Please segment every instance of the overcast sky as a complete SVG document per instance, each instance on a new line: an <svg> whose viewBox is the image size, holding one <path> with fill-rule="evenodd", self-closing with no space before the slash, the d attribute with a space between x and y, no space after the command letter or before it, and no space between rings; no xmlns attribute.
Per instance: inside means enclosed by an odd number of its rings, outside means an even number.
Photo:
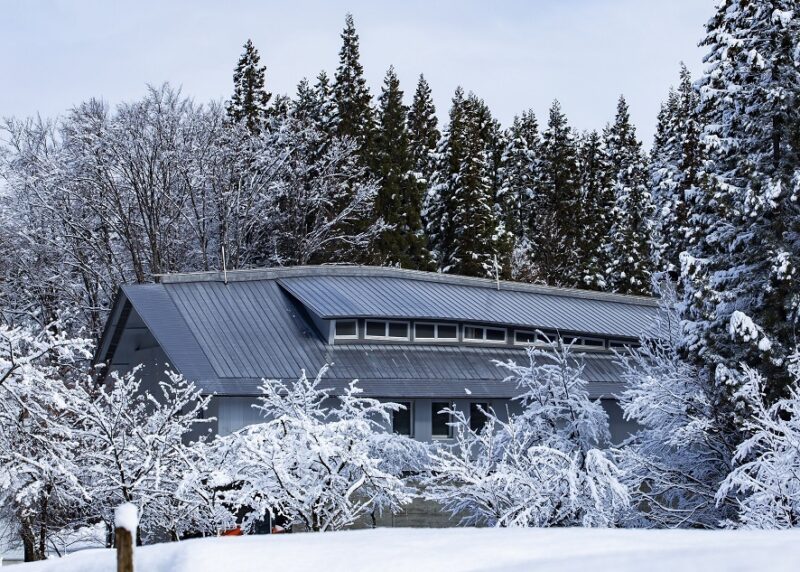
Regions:
<svg viewBox="0 0 800 572"><path fill-rule="evenodd" d="M362 65L375 95L388 65L394 64L409 99L421 71L430 82L440 117L445 118L452 93L459 84L483 97L504 125L523 109L532 108L543 123L551 100L559 98L572 125L580 129L600 128L612 118L619 93L625 94L644 143L649 147L659 103L677 78L679 62L684 60L695 74L701 70L703 26L713 13L715 0L471 0L319 1L192 0L180 1L0 0L0 116L57 115L88 97L101 97L112 104L141 97L147 83L171 82L199 101L229 97L232 71L247 37L253 40L267 66L268 89L291 94L300 78L335 69L345 12L352 11L361 40Z"/></svg>

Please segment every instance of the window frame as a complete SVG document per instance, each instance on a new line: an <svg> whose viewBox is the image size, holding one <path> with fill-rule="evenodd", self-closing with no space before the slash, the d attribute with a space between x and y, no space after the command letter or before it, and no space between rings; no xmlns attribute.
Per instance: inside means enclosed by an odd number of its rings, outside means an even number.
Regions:
<svg viewBox="0 0 800 572"><path fill-rule="evenodd" d="M360 339L359 333L359 320L355 319L334 319L333 322L333 336L334 340L349 340ZM355 325L355 335L341 335L337 334L337 324L340 322L353 322Z"/></svg>
<svg viewBox="0 0 800 572"><path fill-rule="evenodd" d="M449 342L452 343L460 341L460 333L458 323L429 322L423 321L417 322L415 321L413 325L413 341L431 342L438 343L445 343ZM434 338L423 337L421 338L417 336L416 325L433 326L434 330ZM439 337L439 330L440 326L446 326L455 328L455 337L451 337L445 338Z"/></svg>
<svg viewBox="0 0 800 572"><path fill-rule="evenodd" d="M400 341L411 341L411 321L395 320L365 319L364 324L364 339ZM406 336L400 337L392 336L388 335L390 330L389 325L392 324L401 324L406 326ZM383 336L367 334L369 323L384 323L384 334Z"/></svg>
<svg viewBox="0 0 800 572"><path fill-rule="evenodd" d="M508 328L491 326L464 324L461 329L461 337L463 342L470 343L480 343L500 345L508 344ZM474 328L483 330L482 338L472 338L466 336L466 328ZM488 330L502 331L504 335L502 340L491 340L487 339L487 334Z"/></svg>

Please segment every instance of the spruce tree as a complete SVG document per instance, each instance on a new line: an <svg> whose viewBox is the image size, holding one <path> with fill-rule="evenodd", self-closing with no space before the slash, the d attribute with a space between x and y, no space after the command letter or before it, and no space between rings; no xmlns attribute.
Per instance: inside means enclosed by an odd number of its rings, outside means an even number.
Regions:
<svg viewBox="0 0 800 572"><path fill-rule="evenodd" d="M411 154L416 178L423 187L427 187L430 181L433 169L433 156L440 137L438 129L438 122L430 88L423 75L420 75L412 103L408 113L409 148Z"/></svg>
<svg viewBox="0 0 800 572"><path fill-rule="evenodd" d="M592 131L581 137L578 147L578 159L581 201L581 208L576 212L582 232L576 246L578 286L596 290L606 290L606 273L609 263L607 244L611 231L612 217L615 201L613 190L608 181L608 170L606 164L602 138L596 131Z"/></svg>
<svg viewBox="0 0 800 572"><path fill-rule="evenodd" d="M442 272L449 271L455 246L454 225L452 217L454 192L453 192L464 152L465 96L462 88L458 87L453 96L449 113L449 120L437 147L434 164L428 190L425 195L423 205L423 218L430 251L435 260L438 270Z"/></svg>
<svg viewBox="0 0 800 572"><path fill-rule="evenodd" d="M299 82L296 97L292 103L292 113L294 117L311 125L321 133L325 134L327 140L334 136L335 114L335 104L332 89L327 75L323 70L317 77L317 82L313 85L305 78ZM325 142L320 147L326 147Z"/></svg>
<svg viewBox="0 0 800 572"><path fill-rule="evenodd" d="M702 167L702 154L700 144L700 128L697 110L699 95L692 84L690 71L682 64L678 91L671 90L659 114L656 134L651 154L650 169L650 184L652 191L654 210L652 243L653 268L674 280L678 279L680 267L680 255L695 241L697 233L691 221L692 206L701 191L699 186Z"/></svg>
<svg viewBox="0 0 800 572"><path fill-rule="evenodd" d="M609 180L614 192L615 203L608 247L609 259L606 282L609 290L622 293L641 294L651 292L650 226L652 205L648 182L646 158L636 137L635 127L631 123L627 104L623 96L619 98L615 123L606 129L605 138L606 165L609 170Z"/></svg>
<svg viewBox="0 0 800 572"><path fill-rule="evenodd" d="M427 269L430 261L421 222L421 212L422 198L418 182L414 175L414 159L411 153L407 125L407 108L403 103L403 95L394 67L389 67L379 100L379 127L376 139L374 163L376 176L381 180L375 203L376 215L391 227L379 236L374 246L377 261L384 265L397 265L404 268Z"/></svg>
<svg viewBox="0 0 800 572"><path fill-rule="evenodd" d="M497 199L497 188L499 161L498 145L499 125L493 118L485 102L471 93L466 100L466 117L464 137L464 155L460 164L455 189L453 217L456 241L456 245L451 272L462 275L492 277L499 274L505 276L510 250L510 243L502 221L498 218Z"/></svg>
<svg viewBox="0 0 800 572"><path fill-rule="evenodd" d="M336 105L336 121L337 135L354 138L359 146L360 153L365 165L369 165L370 155L370 147L373 139L375 124L375 117L371 97L360 61L359 38L356 32L352 14L346 14L345 27L341 35L342 45L339 54L339 64L336 71L334 85L334 94Z"/></svg>
<svg viewBox="0 0 800 572"><path fill-rule="evenodd" d="M515 118L505 137L505 144L503 152L500 188L498 199L505 228L513 239L513 256L511 264L511 278L528 281L533 279L535 274L530 236L533 217L536 211L536 184L538 177L538 157L541 143L537 120L532 110L527 110Z"/></svg>
<svg viewBox="0 0 800 572"><path fill-rule="evenodd" d="M800 13L794 0L729 0L722 2L708 26L704 44L710 49L706 59L706 73L700 80L699 116L705 128L700 138L707 157L703 192L693 213L695 225L706 232L691 247L683 267L686 338L685 353L698 363L723 405L737 390L735 371L742 363L756 369L767 381L767 392L774 398L791 382L789 357L797 346L799 241L800 216L797 203L800 166L800 145L797 134L800 123L800 73L796 60L800 35ZM738 426L733 412L731 426Z"/></svg>
<svg viewBox="0 0 800 572"><path fill-rule="evenodd" d="M580 185L577 158L577 146L573 131L568 124L559 102L555 101L550 110L547 128L543 134L536 187L536 203L531 225L531 239L533 246L536 280L551 285L572 285L576 283L576 245L582 234L576 213L580 206Z"/></svg>
<svg viewBox="0 0 800 572"><path fill-rule="evenodd" d="M234 90L231 100L227 103L227 112L230 118L235 122L243 121L251 133L259 133L262 129L269 113L269 103L271 95L265 88L265 74L266 66L260 66L260 55L249 38L244 46L244 52L240 58L233 76Z"/></svg>
<svg viewBox="0 0 800 572"><path fill-rule="evenodd" d="M459 87L454 96L450 113L450 120L437 150L435 169L425 203L426 229L438 268L442 272L488 277L496 274L495 259L499 261L505 254L505 237L495 212L495 169L494 160L497 126L484 102L471 93L467 98Z"/></svg>

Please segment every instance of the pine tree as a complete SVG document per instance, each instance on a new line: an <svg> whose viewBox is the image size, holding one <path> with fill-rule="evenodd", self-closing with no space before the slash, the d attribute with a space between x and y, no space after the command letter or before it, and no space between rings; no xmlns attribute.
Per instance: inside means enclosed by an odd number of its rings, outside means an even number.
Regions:
<svg viewBox="0 0 800 572"><path fill-rule="evenodd" d="M651 199L648 186L646 158L636 137L635 128L630 121L628 107L624 97L620 97L614 124L605 130L606 161L615 198L615 203L608 250L610 259L607 274L607 289L620 293L641 294L649 292L651 287L650 276L650 241Z"/></svg>
<svg viewBox="0 0 800 572"><path fill-rule="evenodd" d="M767 381L766 391L774 398L791 382L789 356L796 345L798 314L799 215L797 202L800 179L800 143L797 135L800 124L800 74L796 58L800 33L800 13L794 0L725 0L707 26L706 73L698 83L700 91L699 115L705 128L700 138L707 156L705 188L693 213L695 226L706 231L690 249L683 266L686 337L685 353L697 361L724 406L736 391L736 376L729 373L743 364L757 370ZM739 427L735 413L731 413L731 427Z"/></svg>
<svg viewBox="0 0 800 572"><path fill-rule="evenodd" d="M420 75L411 107L408 114L409 148L413 161L415 176L420 184L426 187L430 181L433 169L433 155L440 138L440 134L437 127L438 123L435 106L432 99L431 90L423 75Z"/></svg>
<svg viewBox="0 0 800 572"><path fill-rule="evenodd" d="M691 222L692 206L700 192L700 179L702 168L702 156L699 138L700 134L699 120L697 116L698 94L692 83L689 70L682 63L679 90L671 90L660 111L650 164L650 184L652 191L654 210L652 245L653 267L656 271L666 272L673 281L678 278L680 266L680 256L696 238L696 231Z"/></svg>
<svg viewBox="0 0 800 572"><path fill-rule="evenodd" d="M335 73L334 92L337 113L336 118L337 135L355 138L359 146L362 158L368 166L370 157L370 146L374 137L375 118L371 97L360 61L359 38L356 32L352 14L346 14L345 27L341 35L343 43L339 53L339 65Z"/></svg>
<svg viewBox="0 0 800 572"><path fill-rule="evenodd" d="M260 55L249 38L244 46L244 52L240 58L234 73L234 93L227 107L228 116L235 122L243 121L251 133L256 133L260 132L268 115L268 107L271 96L265 89L265 74L266 66L260 66Z"/></svg>
<svg viewBox="0 0 800 572"><path fill-rule="evenodd" d="M577 259L576 268L580 287L604 291L607 287L605 271L609 265L607 243L611 230L612 216L615 200L613 190L609 184L602 138L596 131L591 131L580 138L578 149L578 160L582 207L575 213L581 215L579 224L582 229L582 234L576 246Z"/></svg>
<svg viewBox="0 0 800 572"><path fill-rule="evenodd" d="M535 210L531 226L531 233L536 271L536 280L552 285L572 285L576 283L576 245L582 233L576 213L580 206L580 190L576 140L558 101L555 101L550 109L548 125L543 135L539 163Z"/></svg>
<svg viewBox="0 0 800 572"><path fill-rule="evenodd" d="M381 234L374 246L379 264L398 265L404 268L427 269L430 261L422 231L421 212L422 198L419 185L414 175L414 159L410 150L407 126L407 109L403 102L403 95L394 67L389 67L379 100L379 126L375 148L375 172L381 181L375 204L376 215L391 227Z"/></svg>
<svg viewBox="0 0 800 572"><path fill-rule="evenodd" d="M535 274L531 249L531 227L536 207L536 184L538 177L538 158L541 142L537 120L532 110L527 110L515 118L506 135L502 159L500 190L498 194L498 203L501 207L501 215L505 228L512 235L514 243L511 267L511 277L520 280L532 280Z"/></svg>

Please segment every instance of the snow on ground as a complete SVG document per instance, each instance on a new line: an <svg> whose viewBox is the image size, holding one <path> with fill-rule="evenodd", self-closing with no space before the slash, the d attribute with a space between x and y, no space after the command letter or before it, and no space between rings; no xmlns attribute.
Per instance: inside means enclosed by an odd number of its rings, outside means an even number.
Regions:
<svg viewBox="0 0 800 572"><path fill-rule="evenodd" d="M715 571L792 571L800 569L800 531L662 531L595 529L383 529L326 533L201 539L139 548L136 553L136 570L150 572L211 572L228 571L245 572L275 569L302 571L350 572L377 569L381 572L439 570L485 572L498 570L515 572L542 571L572 572L603 571L625 572L690 570ZM80 552L58 560L23 565L13 569L22 572L112 572L116 569L113 551L103 549Z"/></svg>

